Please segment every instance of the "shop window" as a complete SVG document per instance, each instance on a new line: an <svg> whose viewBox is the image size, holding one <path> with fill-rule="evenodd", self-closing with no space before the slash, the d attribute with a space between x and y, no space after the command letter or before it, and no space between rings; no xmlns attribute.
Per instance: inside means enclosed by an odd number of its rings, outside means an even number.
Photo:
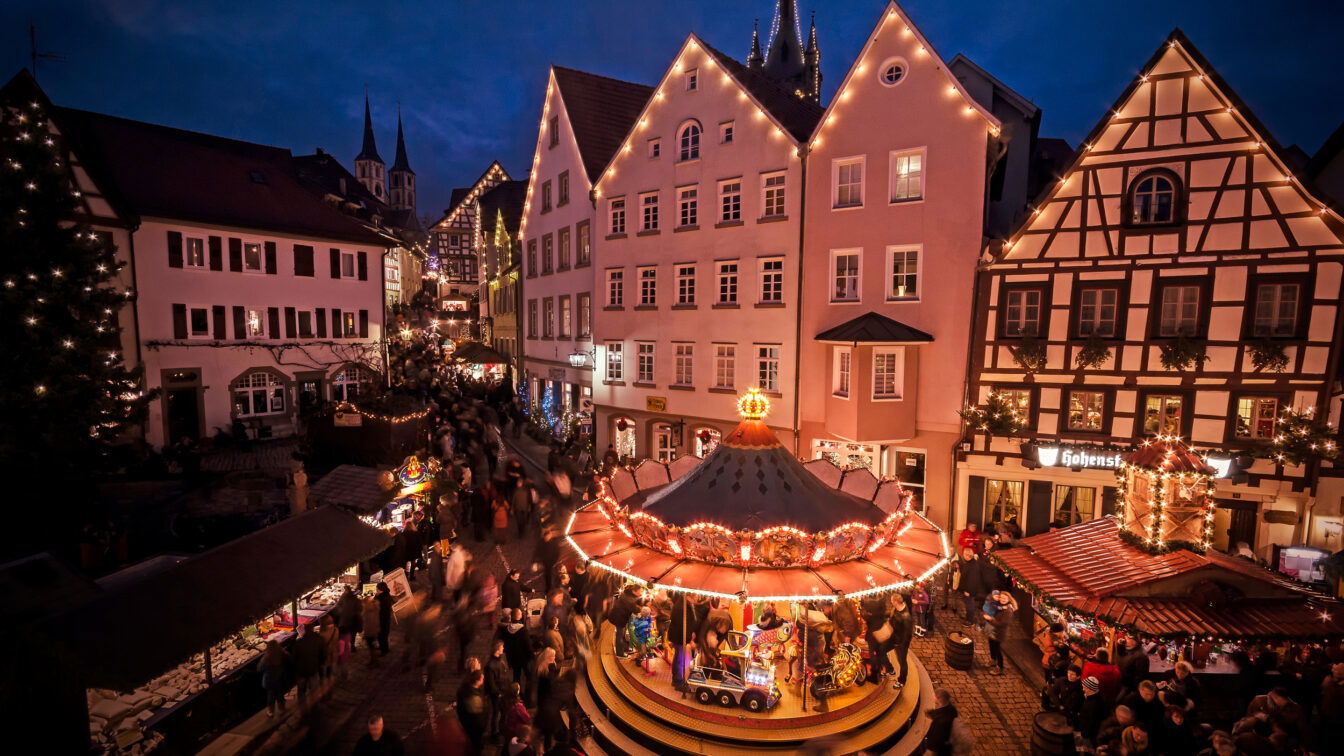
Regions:
<svg viewBox="0 0 1344 756"><path fill-rule="evenodd" d="M991 524L1012 520L1020 522L1020 514L1022 506L1024 483L1020 481L986 479L985 484L985 496L982 521L985 525L982 529L988 532Z"/></svg>
<svg viewBox="0 0 1344 756"><path fill-rule="evenodd" d="M707 427L703 427L695 430L694 434L695 442L695 451L696 455L702 458L706 457L721 443L722 433L716 429Z"/></svg>
<svg viewBox="0 0 1344 756"><path fill-rule="evenodd" d="M352 365L333 376L331 383L331 391L333 401L351 402L367 391L367 387L371 382L370 373L363 367Z"/></svg>
<svg viewBox="0 0 1344 756"><path fill-rule="evenodd" d="M1163 395L1153 394L1145 397L1143 428L1145 434L1181 435L1182 431L1183 405L1184 397L1180 395Z"/></svg>
<svg viewBox="0 0 1344 756"><path fill-rule="evenodd" d="M887 448L884 475L894 478L900 482L903 488L913 496L913 505L916 510L922 511L922 503L924 492L926 454L923 452Z"/></svg>
<svg viewBox="0 0 1344 756"><path fill-rule="evenodd" d="M270 372L262 370L249 373L236 381L233 388L235 407L236 417L251 417L281 413L285 412L285 392L283 384Z"/></svg>
<svg viewBox="0 0 1344 756"><path fill-rule="evenodd" d="M620 459L625 460L633 459L637 453L635 422L631 418L620 417L613 419L613 445Z"/></svg>
<svg viewBox="0 0 1344 756"><path fill-rule="evenodd" d="M1053 520L1065 526L1071 525L1092 520L1096 515L1096 488L1061 485L1056 485L1054 491L1054 507Z"/></svg>
<svg viewBox="0 0 1344 756"><path fill-rule="evenodd" d="M1276 431L1280 400L1274 397L1258 397L1248 396L1238 398L1237 403L1234 434L1236 438L1243 439L1265 440L1274 438Z"/></svg>
<svg viewBox="0 0 1344 756"><path fill-rule="evenodd" d="M1103 430L1104 422L1105 393L1097 391L1069 391L1068 396L1067 429L1077 431L1098 432Z"/></svg>

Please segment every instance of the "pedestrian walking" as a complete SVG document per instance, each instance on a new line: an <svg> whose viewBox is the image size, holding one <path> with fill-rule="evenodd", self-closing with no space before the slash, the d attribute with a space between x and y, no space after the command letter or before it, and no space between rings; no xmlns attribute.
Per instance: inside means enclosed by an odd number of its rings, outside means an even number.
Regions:
<svg viewBox="0 0 1344 756"><path fill-rule="evenodd" d="M378 606L378 643L380 654L386 656L390 649L389 641L392 624L393 614L392 610L394 602L389 589L385 582L380 581L377 586L375 598Z"/></svg>
<svg viewBox="0 0 1344 756"><path fill-rule="evenodd" d="M276 640L271 640L266 643L265 649L258 664L258 668L261 674L261 684L266 694L266 708L268 717L274 717L276 713L285 711L285 694L289 687L292 673L290 656Z"/></svg>
<svg viewBox="0 0 1344 756"><path fill-rule="evenodd" d="M373 597L368 597L361 600L362 622L362 631L363 639L369 653L370 665L376 661L378 648L377 644L380 636L380 606L378 600Z"/></svg>
<svg viewBox="0 0 1344 756"><path fill-rule="evenodd" d="M405 752L403 742L397 733L386 726L381 715L373 715L367 721L367 732L357 742L352 756L402 756Z"/></svg>
<svg viewBox="0 0 1344 756"><path fill-rule="evenodd" d="M306 705L308 691L316 687L323 665L325 653L324 643L313 624L300 626L298 636L293 645L293 661L294 671L297 682L297 694L298 702L301 707Z"/></svg>
<svg viewBox="0 0 1344 756"><path fill-rule="evenodd" d="M995 665L988 670L991 675L1002 675L1004 671L1004 657L1002 651L1002 643L1006 638L1017 608L1016 602L1007 591L994 590L988 602L994 614L985 613L986 627L985 632L988 640L990 656Z"/></svg>
<svg viewBox="0 0 1344 756"><path fill-rule="evenodd" d="M913 635L914 621L904 594L897 592L892 596L892 609L888 620L892 631L889 643L900 664L901 668L894 686L898 691L905 686L909 669L909 653Z"/></svg>

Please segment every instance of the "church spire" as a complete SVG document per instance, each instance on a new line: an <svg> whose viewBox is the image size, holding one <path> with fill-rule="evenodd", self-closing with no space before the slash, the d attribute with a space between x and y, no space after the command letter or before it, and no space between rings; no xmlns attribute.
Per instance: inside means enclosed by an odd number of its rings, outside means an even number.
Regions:
<svg viewBox="0 0 1344 756"><path fill-rule="evenodd" d="M363 135L363 142L361 151L356 158L356 161L366 160L370 161L383 162L377 152L375 139L372 125L370 108L367 90L366 89L365 98L364 128Z"/></svg>
<svg viewBox="0 0 1344 756"><path fill-rule="evenodd" d="M397 138L394 162L390 171L401 171L410 173L414 173L409 165L404 140L402 121L400 109L398 104Z"/></svg>
<svg viewBox="0 0 1344 756"><path fill-rule="evenodd" d="M820 53L816 38L815 9L811 13L810 27L808 41L804 54L808 87L805 96L819 103L822 76L820 68Z"/></svg>
<svg viewBox="0 0 1344 756"><path fill-rule="evenodd" d="M774 22L772 34L766 55L764 69L768 75L792 85L804 75L805 64L799 32L796 3L792 0L777 0Z"/></svg>
<svg viewBox="0 0 1344 756"><path fill-rule="evenodd" d="M750 52L747 58L747 63L748 67L758 69L763 65L763 58L759 40L759 19L754 19L753 26L752 42Z"/></svg>
<svg viewBox="0 0 1344 756"><path fill-rule="evenodd" d="M394 162L389 172L390 188L390 205L396 210L409 210L413 217L416 206L416 178L414 172L410 167L406 152L400 106L398 102L397 131L397 138Z"/></svg>

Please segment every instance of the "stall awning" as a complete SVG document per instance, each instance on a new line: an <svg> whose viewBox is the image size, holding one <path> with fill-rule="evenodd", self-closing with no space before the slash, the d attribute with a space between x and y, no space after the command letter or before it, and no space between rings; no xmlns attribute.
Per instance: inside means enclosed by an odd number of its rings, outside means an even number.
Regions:
<svg viewBox="0 0 1344 756"><path fill-rule="evenodd" d="M1153 555L1122 540L1117 520L1107 517L1023 539L1016 547L992 552L991 559L1038 598L1072 611L1098 617L1109 623L1123 625L1154 636L1208 636L1255 639L1344 636L1344 605L1246 560L1211 550L1202 554L1183 549ZM1214 606L1192 594L1190 586L1202 580L1238 588L1245 596Z"/></svg>
<svg viewBox="0 0 1344 756"><path fill-rule="evenodd" d="M453 357L459 361L469 364L501 364L508 362L506 358L493 348L476 342L470 342L454 350Z"/></svg>
<svg viewBox="0 0 1344 756"><path fill-rule="evenodd" d="M380 472L377 468L355 465L340 465L322 477L310 490L310 501L317 506L326 505L339 506L361 514L367 514L379 510L391 500L390 493L381 489L378 483Z"/></svg>
<svg viewBox="0 0 1344 756"><path fill-rule="evenodd" d="M192 557L178 565L120 589L103 594L86 605L48 622L52 636L65 642L78 661L86 686L131 690L290 601L388 546L389 536L338 509L323 506Z"/></svg>

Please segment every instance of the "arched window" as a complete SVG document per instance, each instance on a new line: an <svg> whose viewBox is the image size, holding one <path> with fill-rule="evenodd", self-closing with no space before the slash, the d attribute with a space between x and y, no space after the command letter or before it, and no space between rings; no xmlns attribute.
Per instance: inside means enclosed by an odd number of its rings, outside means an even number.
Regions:
<svg viewBox="0 0 1344 756"><path fill-rule="evenodd" d="M272 371L264 370L257 370L245 374L233 383L233 392L236 416L241 417L251 417L281 413L285 412L285 386Z"/></svg>
<svg viewBox="0 0 1344 756"><path fill-rule="evenodd" d="M694 434L696 455L702 458L706 457L720 444L722 433L716 429L707 427L703 427L695 430Z"/></svg>
<svg viewBox="0 0 1344 756"><path fill-rule="evenodd" d="M1129 217L1130 224L1137 225L1170 224L1176 220L1177 181L1174 175L1167 171L1152 171L1140 175L1131 186L1129 201L1130 208Z"/></svg>
<svg viewBox="0 0 1344 756"><path fill-rule="evenodd" d="M700 156L700 139L702 130L699 124L693 120L684 124L679 131L679 161L697 160Z"/></svg>
<svg viewBox="0 0 1344 756"><path fill-rule="evenodd" d="M340 402L351 402L367 390L367 386L371 381L371 376L368 370L361 366L351 364L333 376L331 383L331 390L332 400Z"/></svg>

